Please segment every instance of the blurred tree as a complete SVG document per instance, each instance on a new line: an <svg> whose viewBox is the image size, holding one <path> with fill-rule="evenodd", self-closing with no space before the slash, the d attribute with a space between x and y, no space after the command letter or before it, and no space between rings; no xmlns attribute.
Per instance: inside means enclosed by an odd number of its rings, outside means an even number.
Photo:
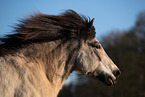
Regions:
<svg viewBox="0 0 145 97"><path fill-rule="evenodd" d="M116 31L112 31L109 35L105 36L102 37L102 39L101 43L108 54L117 65L118 65L122 72L122 74L117 84L117 85L110 87L106 86L102 83L98 81L94 80L89 80L88 83L84 84L81 84L84 79L79 79L78 83L74 85L73 87L71 83L66 90L65 88L61 91L65 90L68 95L68 93L71 94L66 96L64 92L63 91L63 96L61 96L62 94L61 92L58 97L145 97L145 11L143 12L142 12L138 15L137 20L134 26L128 31L122 31L124 32ZM72 96L71 91L69 91L73 89L74 90L73 93L78 96Z"/></svg>

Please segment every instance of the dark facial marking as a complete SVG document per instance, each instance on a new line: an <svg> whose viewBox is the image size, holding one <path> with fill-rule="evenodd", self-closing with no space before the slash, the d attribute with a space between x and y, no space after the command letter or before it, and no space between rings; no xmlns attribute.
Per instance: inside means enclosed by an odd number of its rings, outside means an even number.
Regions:
<svg viewBox="0 0 145 97"><path fill-rule="evenodd" d="M94 43L89 43L89 45L96 49L101 49L101 46L99 42L95 41Z"/></svg>

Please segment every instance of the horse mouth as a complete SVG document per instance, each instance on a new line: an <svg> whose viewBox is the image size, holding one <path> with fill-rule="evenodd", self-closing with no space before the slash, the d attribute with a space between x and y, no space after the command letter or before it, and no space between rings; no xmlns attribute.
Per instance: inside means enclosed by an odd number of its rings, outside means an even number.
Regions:
<svg viewBox="0 0 145 97"><path fill-rule="evenodd" d="M117 80L112 78L111 76L105 75L100 75L96 77L107 85L110 86L111 86L117 83Z"/></svg>
<svg viewBox="0 0 145 97"><path fill-rule="evenodd" d="M108 85L110 86L116 84L116 81L109 77L108 79L109 81Z"/></svg>
<svg viewBox="0 0 145 97"><path fill-rule="evenodd" d="M111 86L117 83L117 79L115 77L115 79L108 75L103 75L103 74L96 76L95 76L91 74L88 74L94 78L94 79L98 79L104 83L109 86Z"/></svg>

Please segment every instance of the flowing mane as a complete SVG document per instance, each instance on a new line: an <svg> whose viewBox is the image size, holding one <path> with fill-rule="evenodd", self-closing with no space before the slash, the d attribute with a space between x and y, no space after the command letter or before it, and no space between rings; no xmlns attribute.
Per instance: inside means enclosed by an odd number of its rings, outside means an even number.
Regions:
<svg viewBox="0 0 145 97"><path fill-rule="evenodd" d="M56 16L54 15L47 15L40 13L33 15L35 16L30 16L29 18L25 19L21 19L19 24L15 27L14 28L14 32L15 34L5 36L7 37L5 38L1 38L0 41L4 43L0 45L0 56L5 54L14 52L16 50L21 48L25 45L27 45L33 43L39 42L39 43L48 41L52 41L60 39L64 41L66 41L73 38L78 38L78 39L82 38L86 39L95 37L95 34L94 27L91 27L90 29L90 19L86 18L84 15L80 15L75 12L76 11L71 10L67 10L66 12L61 15Z"/></svg>

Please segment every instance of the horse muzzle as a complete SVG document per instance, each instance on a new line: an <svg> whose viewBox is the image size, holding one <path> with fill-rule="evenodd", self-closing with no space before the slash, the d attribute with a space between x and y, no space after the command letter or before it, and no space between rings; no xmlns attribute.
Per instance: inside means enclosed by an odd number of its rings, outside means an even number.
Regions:
<svg viewBox="0 0 145 97"><path fill-rule="evenodd" d="M92 73L89 73L87 74L96 79L98 79L105 83L106 85L111 86L117 83L118 80L120 75L121 75L121 71L119 70L114 70L112 74L102 73L104 72L100 73L94 73L96 72Z"/></svg>

